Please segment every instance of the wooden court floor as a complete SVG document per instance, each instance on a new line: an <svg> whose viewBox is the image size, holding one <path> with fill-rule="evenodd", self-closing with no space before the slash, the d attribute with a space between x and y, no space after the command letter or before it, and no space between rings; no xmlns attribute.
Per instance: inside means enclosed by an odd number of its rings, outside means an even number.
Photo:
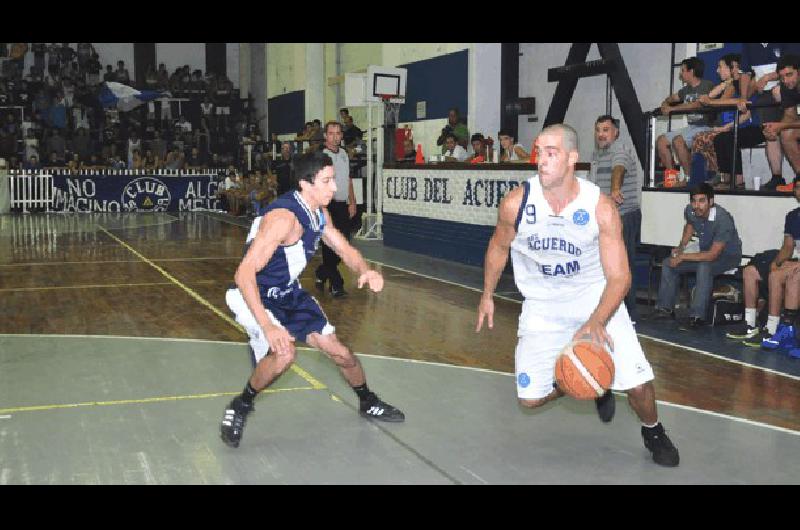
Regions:
<svg viewBox="0 0 800 530"><path fill-rule="evenodd" d="M0 216L0 334L54 334L181 338L243 342L246 336L232 324L223 296L242 254L246 229L205 213L183 214L126 214ZM479 294L473 290L423 277L385 264L375 264L387 279L383 292L376 294L356 289L351 275L345 274L349 297L335 300L327 293L314 292L342 339L356 352L512 372L519 303L497 299L494 330L474 334L475 316ZM800 379L794 377L720 359L672 345L641 338L642 344L656 374L657 399L800 431ZM300 280L310 287L318 256Z"/></svg>

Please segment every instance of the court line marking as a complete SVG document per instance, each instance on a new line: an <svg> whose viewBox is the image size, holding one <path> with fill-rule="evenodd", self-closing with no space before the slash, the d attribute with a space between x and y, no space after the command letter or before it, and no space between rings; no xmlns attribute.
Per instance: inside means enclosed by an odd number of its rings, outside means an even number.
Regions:
<svg viewBox="0 0 800 530"><path fill-rule="evenodd" d="M753 364L743 361L711 353L707 351L692 347L661 339L637 332L637 336L693 352L736 364L786 377L791 379L800 381L800 377L773 369ZM451 281L445 280L381 262L374 260L365 259L366 261L377 264L436 281L464 288L470 290L482 293L484 290ZM493 297L520 304L522 304L522 301L496 294Z"/></svg>
<svg viewBox="0 0 800 530"><path fill-rule="evenodd" d="M8 268L13 267L44 266L69 265L74 264L78 265L93 264L107 264L130 263L140 263L140 260L100 260L96 261L72 261L50 262L36 262L26 263L0 264L0 267ZM216 257L198 257L176 258L160 258L151 260L154 262L170 262L193 261L218 260L240 260L242 256L218 256Z"/></svg>
<svg viewBox="0 0 800 530"><path fill-rule="evenodd" d="M100 230L126 248L135 255L154 268L169 280L211 311L241 332L246 333L244 328L201 296L168 273L168 272L147 258L142 254L121 239L114 235L98 223ZM302 377L315 388L327 388L320 382L296 364L293 364L290 368Z"/></svg>
<svg viewBox="0 0 800 530"><path fill-rule="evenodd" d="M198 339L143 337L134 337L103 335L59 335L37 334L0 334L0 338L7 337L98 338L122 339L131 340L150 340L184 342L203 342L218 344L246 346L247 342L217 341ZM662 400L657 400L658 404L714 416L730 420L800 436L800 431L790 429L766 423L703 409ZM353 352L359 356L417 364L430 365L447 368L455 368L492 374L511 378L515 377L515 373L503 372L489 369L436 362ZM309 351L320 351L315 348L300 346L295 349ZM613 391L614 395L625 396L623 391ZM310 389L318 390L313 385ZM238 391L229 395L239 394ZM270 391L266 389L262 392Z"/></svg>
<svg viewBox="0 0 800 530"><path fill-rule="evenodd" d="M752 368L756 368L769 373L786 377L800 382L800 376L789 374L773 369L752 364L739 360L715 354L689 346L680 345L676 343L648 335L636 333L641 337L657 342L672 346L674 346L711 357Z"/></svg>
<svg viewBox="0 0 800 530"><path fill-rule="evenodd" d="M136 287L149 286L157 286L172 285L172 282L155 282L151 283L138 283L116 284L92 284L65 286L33 287L7 288L0 288L0 292L17 292L40 291L52 290L73 289L85 289L108 288ZM219 283L217 280L198 280L189 283L204 285Z"/></svg>
<svg viewBox="0 0 800 530"><path fill-rule="evenodd" d="M94 401L66 404L57 404L15 407L0 409L0 413L12 413L53 410L94 406L110 406L134 404L141 404L194 399L205 399L214 397L231 396L241 395L241 391L234 392L220 392L188 395L168 396L135 399L104 401ZM272 387L261 391L265 393L275 393L292 391L311 390L320 390L311 386L307 387L273 388Z"/></svg>

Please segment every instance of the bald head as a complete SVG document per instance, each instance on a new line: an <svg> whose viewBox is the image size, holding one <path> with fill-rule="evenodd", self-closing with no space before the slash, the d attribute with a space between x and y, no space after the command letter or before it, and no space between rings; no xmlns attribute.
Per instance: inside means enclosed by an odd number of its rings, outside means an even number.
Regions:
<svg viewBox="0 0 800 530"><path fill-rule="evenodd" d="M574 128L566 124L553 124L543 129L539 134L539 136L548 135L559 135L562 139L562 146L567 152L574 151L578 151L578 138L577 133Z"/></svg>

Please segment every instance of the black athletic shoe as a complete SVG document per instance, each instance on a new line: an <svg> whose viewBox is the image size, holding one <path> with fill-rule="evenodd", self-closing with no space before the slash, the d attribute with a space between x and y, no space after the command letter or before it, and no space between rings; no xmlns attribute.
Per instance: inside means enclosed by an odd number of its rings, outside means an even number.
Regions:
<svg viewBox="0 0 800 530"><path fill-rule="evenodd" d="M364 417L389 422L403 422L405 418L404 414L398 409L384 402L373 394L374 399L364 400L360 406L360 415Z"/></svg>
<svg viewBox="0 0 800 530"><path fill-rule="evenodd" d="M670 320L675 320L675 315L674 311L657 307L645 318L641 320L653 321Z"/></svg>
<svg viewBox="0 0 800 530"><path fill-rule="evenodd" d="M221 438L227 445L234 448L238 447L243 434L243 430L246 423L247 415L255 409L253 404L246 405L241 398L241 396L237 396L230 402L225 411L223 419L221 423Z"/></svg>
<svg viewBox="0 0 800 530"><path fill-rule="evenodd" d="M679 453L666 434L662 424L658 423L656 427L652 428L647 428L642 425L641 432L645 446L652 454L653 460L660 465L670 467L674 467L679 465Z"/></svg>
<svg viewBox="0 0 800 530"><path fill-rule="evenodd" d="M324 291L325 283L325 279L315 278L315 286L318 290L323 291Z"/></svg>
<svg viewBox="0 0 800 530"><path fill-rule="evenodd" d="M752 337L747 339L743 340L743 344L750 347L761 348L763 341L771 338L772 334L765 328L760 329L758 333Z"/></svg>
<svg viewBox="0 0 800 530"><path fill-rule="evenodd" d="M615 413L615 399L611 390L607 390L603 396L595 399L595 402L599 418L605 423L611 422Z"/></svg>
<svg viewBox="0 0 800 530"><path fill-rule="evenodd" d="M679 325L679 329L685 331L693 331L701 328L706 325L706 322L702 319L698 317L690 317L685 320Z"/></svg>
<svg viewBox="0 0 800 530"><path fill-rule="evenodd" d="M344 287L337 288L331 287L330 291L332 296L335 298L339 298L347 296L349 294L342 288Z"/></svg>
<svg viewBox="0 0 800 530"><path fill-rule="evenodd" d="M745 323L742 323L731 331L726 333L726 337L730 339L737 340L744 340L751 339L760 333L760 328L757 326L753 327Z"/></svg>
<svg viewBox="0 0 800 530"><path fill-rule="evenodd" d="M761 185L761 189L774 191L780 185L784 185L785 183L782 177L773 177L769 181Z"/></svg>

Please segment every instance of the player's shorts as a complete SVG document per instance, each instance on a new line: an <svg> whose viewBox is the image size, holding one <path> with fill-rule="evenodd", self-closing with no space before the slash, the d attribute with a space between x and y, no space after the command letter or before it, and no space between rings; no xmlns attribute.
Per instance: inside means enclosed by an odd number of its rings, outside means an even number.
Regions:
<svg viewBox="0 0 800 530"><path fill-rule="evenodd" d="M768 301L769 289L769 277L771 270L771 264L780 250L772 249L757 254L751 258L747 265L753 265L756 269L760 277L758 297Z"/></svg>
<svg viewBox="0 0 800 530"><path fill-rule="evenodd" d="M582 307L589 311L583 316L565 314L552 306L547 307L552 311L546 315L524 310L520 318L521 327L515 354L515 370L518 398L532 400L544 398L553 391L555 379L554 373L556 360L560 352L572 339L574 334L586 321L596 306L597 299L583 305L573 300L571 307ZM643 384L654 379L653 371L643 352L624 304L620 304L619 308L609 321L605 329L611 337L615 348L610 353L615 366L615 376L611 386L612 390L627 390ZM530 331L538 327L540 331Z"/></svg>
<svg viewBox="0 0 800 530"><path fill-rule="evenodd" d="M318 333L322 335L327 335L335 333L335 327L330 324L326 316L316 300L306 291L299 287L295 287L289 294L279 298L261 297L268 316L273 323L286 329L293 338L304 342L310 333ZM241 293L238 288L230 288L226 293L226 302L228 306L235 315L236 321L244 327L248 334L250 345L254 350L256 364L269 352L269 344L263 331L247 305Z"/></svg>

